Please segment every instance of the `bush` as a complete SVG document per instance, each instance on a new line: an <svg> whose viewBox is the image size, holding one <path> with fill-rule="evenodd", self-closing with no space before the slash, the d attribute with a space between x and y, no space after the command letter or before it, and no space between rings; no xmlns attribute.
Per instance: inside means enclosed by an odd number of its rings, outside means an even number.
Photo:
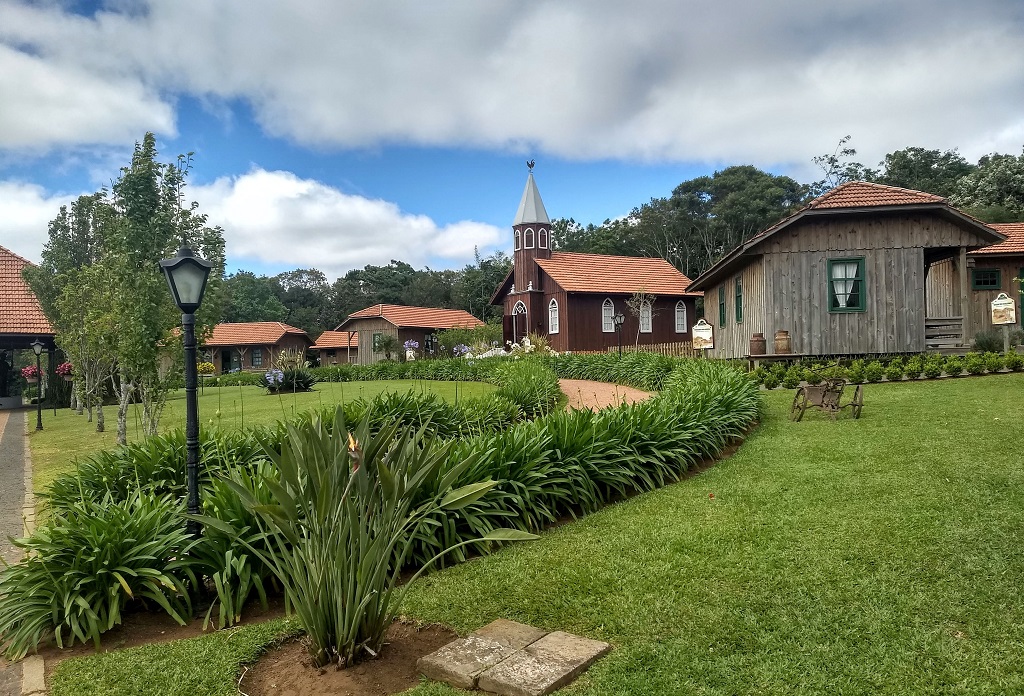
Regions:
<svg viewBox="0 0 1024 696"><path fill-rule="evenodd" d="M885 376L888 381L902 381L904 374L904 366L902 358L897 357L890 361L885 370Z"/></svg>
<svg viewBox="0 0 1024 696"><path fill-rule="evenodd" d="M988 352L983 357L985 370L991 373L999 372L1006 364L1004 359L998 352Z"/></svg>
<svg viewBox="0 0 1024 696"><path fill-rule="evenodd" d="M986 368L986 363L985 359L981 354L972 352L967 354L964 359L964 367L970 375L978 375L984 373Z"/></svg>
<svg viewBox="0 0 1024 696"><path fill-rule="evenodd" d="M99 648L101 634L121 623L122 612L130 603L158 606L183 626L191 613L190 589L195 589L194 560L187 555L193 540L186 534L181 500L136 491L126 501L84 499L67 508L51 511L51 517L30 536L13 542L29 556L22 562L0 571L0 634L5 655L10 659L20 659L45 637L54 636L59 647L92 641Z"/></svg>
<svg viewBox="0 0 1024 696"><path fill-rule="evenodd" d="M872 383L876 383L880 381L884 375L884 369L880 361L875 360L867 364L864 369L864 377L867 382Z"/></svg>
<svg viewBox="0 0 1024 696"><path fill-rule="evenodd" d="M485 325L472 328L457 328L441 330L436 333L437 343L437 357L453 356L455 346L460 345L467 346L476 353L485 352L495 346L501 346L502 338L502 328L500 324L485 324ZM428 357L434 357L428 354Z"/></svg>
<svg viewBox="0 0 1024 696"><path fill-rule="evenodd" d="M859 384L865 382L865 374L864 376L865 365L864 360L859 359L853 361L850 365L847 374L849 381L856 384Z"/></svg>
<svg viewBox="0 0 1024 696"><path fill-rule="evenodd" d="M219 375L213 378L204 381L207 386L231 387L240 386L264 386L263 381L263 373L239 371Z"/></svg>
<svg viewBox="0 0 1024 696"><path fill-rule="evenodd" d="M924 370L924 357L917 355L908 359L905 366L905 373L908 379L918 379Z"/></svg>
<svg viewBox="0 0 1024 696"><path fill-rule="evenodd" d="M976 333L974 339L972 346L973 351L984 353L987 352L1001 352L1003 348L1003 341L1001 331L996 329L983 331Z"/></svg>
<svg viewBox="0 0 1024 696"><path fill-rule="evenodd" d="M824 365L816 364L811 367L803 369L803 378L809 385L818 385L824 380Z"/></svg>
<svg viewBox="0 0 1024 696"><path fill-rule="evenodd" d="M292 368L287 370L272 369L262 374L261 384L270 394L301 392L311 391L316 381L312 373L308 370L300 368Z"/></svg>
<svg viewBox="0 0 1024 696"><path fill-rule="evenodd" d="M1005 368L1011 371L1018 371L1024 368L1024 356L1012 349L1004 358Z"/></svg>
<svg viewBox="0 0 1024 696"><path fill-rule="evenodd" d="M780 381L775 373L771 372L766 375L763 382L765 389L776 389L780 385Z"/></svg>
<svg viewBox="0 0 1024 696"><path fill-rule="evenodd" d="M960 376L964 370L964 362L959 356L948 356L945 361L944 368L945 373L949 376L956 377Z"/></svg>
<svg viewBox="0 0 1024 696"><path fill-rule="evenodd" d="M784 388L789 389L794 389L799 387L804 375L804 371L798 365L793 365L786 371L781 383Z"/></svg>
<svg viewBox="0 0 1024 696"><path fill-rule="evenodd" d="M923 373L926 378L932 379L940 377L943 371L944 363L942 360L934 361L936 360L927 360L924 365Z"/></svg>
<svg viewBox="0 0 1024 696"><path fill-rule="evenodd" d="M529 419L535 418L549 413L562 398L562 394L557 377L553 370L539 361L530 359L523 359L507 362L495 369L494 380L498 387L496 394L518 405Z"/></svg>

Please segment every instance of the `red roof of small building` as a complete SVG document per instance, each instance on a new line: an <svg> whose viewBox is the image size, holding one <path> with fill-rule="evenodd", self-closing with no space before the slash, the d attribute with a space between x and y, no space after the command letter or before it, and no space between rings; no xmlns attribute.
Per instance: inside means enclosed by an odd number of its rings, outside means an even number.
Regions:
<svg viewBox="0 0 1024 696"><path fill-rule="evenodd" d="M287 335L299 336L312 344L311 340L305 331L281 322L250 322L248 323L222 323L215 326L210 339L204 342L204 347L223 347L243 345L275 345Z"/></svg>
<svg viewBox="0 0 1024 696"><path fill-rule="evenodd" d="M27 334L53 336L54 332L41 307L37 298L22 277L23 269L34 264L1 246L0 247L0 334Z"/></svg>
<svg viewBox="0 0 1024 696"><path fill-rule="evenodd" d="M358 332L352 331L324 331L317 339L311 348L318 349L358 348Z"/></svg>
<svg viewBox="0 0 1024 696"><path fill-rule="evenodd" d="M970 252L973 255L1000 254L1019 254L1024 255L1024 222L1016 223L989 223L988 226L998 231L1007 237L1005 241Z"/></svg>
<svg viewBox="0 0 1024 696"><path fill-rule="evenodd" d="M537 258L536 262L553 280L567 292L606 293L634 293L640 291L656 295L686 295L691 280L663 258L630 257L564 252L552 252L550 259ZM698 295L703 293L688 293Z"/></svg>
<svg viewBox="0 0 1024 696"><path fill-rule="evenodd" d="M377 304L351 314L341 326L355 319L380 317L399 327L409 327L443 329L454 328L471 328L484 325L482 321L463 310L417 307L383 304Z"/></svg>
<svg viewBox="0 0 1024 696"><path fill-rule="evenodd" d="M863 181L851 181L838 186L808 203L806 209L866 207L941 203L946 202L944 198L936 195L914 190Z"/></svg>

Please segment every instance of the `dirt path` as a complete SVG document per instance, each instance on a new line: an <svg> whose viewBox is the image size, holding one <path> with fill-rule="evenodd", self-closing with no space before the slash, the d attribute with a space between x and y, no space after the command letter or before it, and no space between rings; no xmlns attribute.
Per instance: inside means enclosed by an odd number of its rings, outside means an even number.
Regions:
<svg viewBox="0 0 1024 696"><path fill-rule="evenodd" d="M582 380L560 379L559 383L562 390L567 396L571 408L596 410L625 403L633 403L650 398L653 394L633 388L609 383Z"/></svg>

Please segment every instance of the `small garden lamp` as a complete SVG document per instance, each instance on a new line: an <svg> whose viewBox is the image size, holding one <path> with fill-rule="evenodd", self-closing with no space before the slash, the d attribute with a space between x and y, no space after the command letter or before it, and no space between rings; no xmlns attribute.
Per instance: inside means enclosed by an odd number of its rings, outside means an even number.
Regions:
<svg viewBox="0 0 1024 696"><path fill-rule="evenodd" d="M198 375L196 358L195 315L201 304L209 276L214 264L198 257L189 248L182 246L174 258L161 260L160 265L166 277L175 303L182 312L186 406L186 430L187 510L190 515L198 515L200 511L198 485L199 435L197 391ZM199 536L199 523L193 519L187 523L191 536Z"/></svg>
<svg viewBox="0 0 1024 696"><path fill-rule="evenodd" d="M613 320L618 339L618 354L620 358L622 354L622 348L621 333L625 318L621 312L619 312L614 315Z"/></svg>
<svg viewBox="0 0 1024 696"><path fill-rule="evenodd" d="M36 359L37 391L37 419L36 430L39 431L43 430L41 414L42 394L41 363L41 354L45 344L37 338L35 341L30 344Z"/></svg>

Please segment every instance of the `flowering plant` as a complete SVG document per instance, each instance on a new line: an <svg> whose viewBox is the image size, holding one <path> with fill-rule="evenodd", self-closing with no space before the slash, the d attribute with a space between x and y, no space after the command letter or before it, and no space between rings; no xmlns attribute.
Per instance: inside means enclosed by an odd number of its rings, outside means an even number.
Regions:
<svg viewBox="0 0 1024 696"><path fill-rule="evenodd" d="M215 367L212 362L207 361L198 363L197 368L197 372L202 375L213 375L215 371Z"/></svg>
<svg viewBox="0 0 1024 696"><path fill-rule="evenodd" d="M73 367L72 363L68 362L64 362L57 366L55 370L56 374L63 377L66 376L71 376L73 373Z"/></svg>
<svg viewBox="0 0 1024 696"><path fill-rule="evenodd" d="M457 357L464 355L470 352L470 348L464 344L459 343L452 347L452 351L453 355Z"/></svg>
<svg viewBox="0 0 1024 696"><path fill-rule="evenodd" d="M284 374L282 370L278 369L273 369L264 374L264 378L268 386L272 387L283 384L284 379Z"/></svg>
<svg viewBox="0 0 1024 696"><path fill-rule="evenodd" d="M419 342L410 339L404 342L403 346L405 350L417 350L420 346Z"/></svg>
<svg viewBox="0 0 1024 696"><path fill-rule="evenodd" d="M21 369L22 376L26 379L37 379L39 376L39 371L35 365L31 365Z"/></svg>

